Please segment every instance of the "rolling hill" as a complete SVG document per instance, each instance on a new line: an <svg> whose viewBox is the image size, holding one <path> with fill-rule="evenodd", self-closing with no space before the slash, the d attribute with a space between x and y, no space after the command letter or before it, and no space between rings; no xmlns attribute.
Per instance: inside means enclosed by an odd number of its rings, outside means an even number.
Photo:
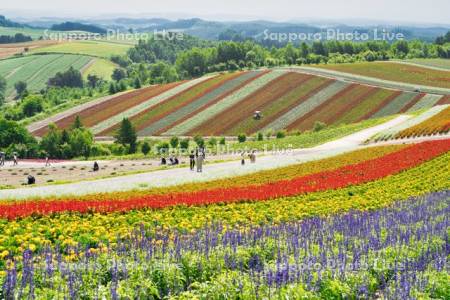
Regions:
<svg viewBox="0 0 450 300"><path fill-rule="evenodd" d="M408 113L442 104L449 104L449 98L445 96L384 88L336 79L283 69L272 69L219 74L207 76L189 81L153 86L111 97L101 103L95 102L81 110L74 109L74 113L65 112L59 117L53 117L52 121L63 129L71 125L77 114L81 117L82 122L91 129L96 136L112 136L123 118L129 118L137 130L139 136L203 135L207 136L236 135L241 133L252 134L258 132L276 131L284 129L291 131L303 131L312 129L315 123L319 121L331 125L349 124L368 119L383 117L400 113ZM34 135L41 136L46 133L48 122L44 122L28 127ZM260 111L263 117L258 120L254 119L254 111Z"/></svg>
<svg viewBox="0 0 450 300"><path fill-rule="evenodd" d="M58 72L65 71L72 67L87 74L96 74L105 76L109 79L112 70L108 63L100 59L96 59L90 56L70 54L50 54L46 55L31 55L15 58L0 60L0 74L6 79L7 83L6 94L9 99L13 98L15 93L14 84L19 81L26 81L28 90L33 92L37 92L46 87L49 78L53 77Z"/></svg>

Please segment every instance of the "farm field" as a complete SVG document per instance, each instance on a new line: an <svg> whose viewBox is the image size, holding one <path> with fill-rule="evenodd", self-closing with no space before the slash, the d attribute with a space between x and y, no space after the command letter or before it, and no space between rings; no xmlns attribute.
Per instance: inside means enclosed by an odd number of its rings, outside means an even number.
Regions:
<svg viewBox="0 0 450 300"><path fill-rule="evenodd" d="M82 69L82 73L84 78L87 79L88 74L89 75L95 75L101 78L105 79L110 80L110 79L115 68L117 68L117 65L112 62L108 60L104 59L95 58L87 65Z"/></svg>
<svg viewBox="0 0 450 300"><path fill-rule="evenodd" d="M371 77L385 80L396 81L413 84L444 88L450 88L450 72L437 70L399 63L391 62L368 62L364 63L341 64L331 65L319 65L314 67L325 69Z"/></svg>
<svg viewBox="0 0 450 300"><path fill-rule="evenodd" d="M430 67L442 69L446 69L450 71L450 60L448 59L421 59L415 58L417 59L409 59L404 61L404 62L416 64L421 65L425 67Z"/></svg>
<svg viewBox="0 0 450 300"><path fill-rule="evenodd" d="M216 136L233 136L243 133L248 134L274 132L285 129L289 131L304 131L311 130L317 122L322 122L329 126L356 123L364 120L390 116L401 113L411 113L415 111L429 108L439 104L445 104L449 98L445 96L386 89L365 85L346 82L298 72L275 69L273 70L247 71L208 76L173 85L167 85L159 87L165 92L161 95L153 95L147 99L136 100L132 98L141 92L138 91L126 97L120 96L121 105L111 109L107 109L108 113L93 112L77 112L97 136L112 136L123 117L128 117L136 128L139 136L193 136L197 135ZM77 115L69 115L56 123L63 128L68 127ZM260 111L262 116L259 120L254 118L254 111ZM42 135L47 129L34 130L33 134ZM83 70L86 74L95 63ZM89 120L84 118L89 114Z"/></svg>
<svg viewBox="0 0 450 300"><path fill-rule="evenodd" d="M43 29L22 28L10 27L4 27L0 26L0 35L9 35L11 36L16 34L17 33L21 33L28 36L31 36L32 39L38 39L45 36L45 33ZM47 32L51 33L54 31L49 31Z"/></svg>
<svg viewBox="0 0 450 300"><path fill-rule="evenodd" d="M60 53L75 54L92 56L104 58L109 58L113 55L124 55L127 51L132 45L123 44L119 43L103 41L74 41L70 42L65 42L50 46L37 49L32 51L32 53Z"/></svg>
<svg viewBox="0 0 450 300"><path fill-rule="evenodd" d="M447 272L443 263L436 263L448 255L445 247L448 222L450 139L409 145L371 147L323 159L243 176L153 190L95 194L78 198L58 198L0 202L0 280L5 294L68 296L108 297L112 294L131 298L152 292L178 299L195 298L200 295L208 297L227 291L237 297L256 299L261 296L318 297L326 298L342 293L335 286L344 287L347 295L369 298L377 294L389 298L407 298L418 293L437 298L445 294ZM338 262L351 261L363 266L345 273L323 262L320 269L301 269L304 264L324 259ZM408 263L408 272L400 271L396 266L401 263ZM389 262L373 271L372 264L385 260ZM52 289L53 282L59 282L61 289ZM105 272L113 275L102 279ZM406 282L411 289L401 288ZM389 278L384 274L397 274Z"/></svg>
<svg viewBox="0 0 450 300"><path fill-rule="evenodd" d="M42 47L48 46L56 43L58 42L46 40L41 40L43 41L35 41L23 43L1 44L0 45L0 59L2 59L10 57L20 53L24 54L24 53L37 48Z"/></svg>
<svg viewBox="0 0 450 300"><path fill-rule="evenodd" d="M25 81L27 84L28 90L37 92L46 87L48 80L58 72L67 70L71 67L80 70L89 63L92 59L91 57L80 55L52 54L50 55L38 55L26 56L18 58L13 58L0 61L0 73L7 81L6 95L11 98L14 94L14 84L19 81Z"/></svg>

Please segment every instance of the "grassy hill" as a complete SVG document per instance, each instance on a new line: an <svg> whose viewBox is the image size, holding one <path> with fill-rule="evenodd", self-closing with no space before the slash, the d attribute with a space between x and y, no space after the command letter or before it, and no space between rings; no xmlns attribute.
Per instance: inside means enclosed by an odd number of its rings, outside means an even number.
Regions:
<svg viewBox="0 0 450 300"><path fill-rule="evenodd" d="M202 135L209 136L236 135L241 133L252 134L259 132L274 132L284 129L291 131L302 131L311 130L317 122L322 122L330 126L336 126L358 122L365 120L385 117L400 113L408 113L427 108L440 104L448 104L448 97L437 95L401 91L354 83L280 69L247 71L207 76L194 80L163 85L152 86L113 97L100 103L95 103L75 113L66 112L56 123L59 127L66 128L72 123L76 115L80 116L84 124L89 127L98 136L112 136L123 117L129 118L141 136ZM44 135L47 129L44 125L34 129L33 135ZM254 119L254 111L261 111L262 119Z"/></svg>

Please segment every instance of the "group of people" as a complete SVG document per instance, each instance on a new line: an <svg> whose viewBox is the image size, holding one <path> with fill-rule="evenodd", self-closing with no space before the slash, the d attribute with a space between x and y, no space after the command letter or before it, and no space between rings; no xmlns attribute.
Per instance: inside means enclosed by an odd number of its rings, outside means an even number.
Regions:
<svg viewBox="0 0 450 300"><path fill-rule="evenodd" d="M248 157L250 161L250 163L256 163L256 150L254 150L248 154ZM245 165L245 159L247 155L247 154L244 150L241 155L241 165Z"/></svg>
<svg viewBox="0 0 450 300"><path fill-rule="evenodd" d="M171 155L168 160L164 157L161 158L161 165L169 165L173 166L175 165L179 165L179 160L176 156L172 155Z"/></svg>
<svg viewBox="0 0 450 300"><path fill-rule="evenodd" d="M5 165L6 157L6 153L4 152L0 152L0 166L4 166ZM17 153L13 153L13 164L14 166L18 165L18 158Z"/></svg>

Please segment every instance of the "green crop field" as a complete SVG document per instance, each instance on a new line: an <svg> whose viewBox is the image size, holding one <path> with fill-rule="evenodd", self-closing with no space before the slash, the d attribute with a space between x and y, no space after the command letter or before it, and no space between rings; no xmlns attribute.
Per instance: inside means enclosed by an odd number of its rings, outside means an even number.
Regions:
<svg viewBox="0 0 450 300"><path fill-rule="evenodd" d="M78 41L74 42L66 42L55 45L40 48L32 51L32 53L59 53L76 54L94 56L98 57L109 58L113 55L124 55L126 52L132 45L123 44L119 43L102 41Z"/></svg>
<svg viewBox="0 0 450 300"><path fill-rule="evenodd" d="M14 84L19 81L24 81L27 83L29 91L38 91L45 87L48 79L52 77L58 72L68 70L71 66L81 71L92 59L90 56L59 54L51 54L49 55L38 55L28 56L3 60L0 61L0 73L7 81L6 94L8 98L14 97Z"/></svg>
<svg viewBox="0 0 450 300"><path fill-rule="evenodd" d="M40 37L45 35L44 29L36 29L26 28L6 27L0 27L0 35L14 35L17 33L21 33L25 35L30 36L34 39L38 39Z"/></svg>
<svg viewBox="0 0 450 300"><path fill-rule="evenodd" d="M117 66L115 64L108 60L102 59L98 59L96 58L88 65L82 71L84 78L87 78L88 75L95 75L101 78L108 79L110 79L112 74L114 70Z"/></svg>
<svg viewBox="0 0 450 300"><path fill-rule="evenodd" d="M320 65L316 67L326 69L377 78L380 79L407 83L428 86L444 88L450 88L450 72L431 69L418 66L392 62L366 62L362 63L345 64L329 65Z"/></svg>

